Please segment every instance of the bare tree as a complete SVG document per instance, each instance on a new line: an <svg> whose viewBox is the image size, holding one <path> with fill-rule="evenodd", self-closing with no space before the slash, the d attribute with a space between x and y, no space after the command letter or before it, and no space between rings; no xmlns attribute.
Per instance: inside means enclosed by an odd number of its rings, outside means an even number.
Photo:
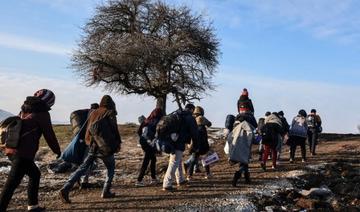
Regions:
<svg viewBox="0 0 360 212"><path fill-rule="evenodd" d="M83 28L83 36L72 58L72 66L76 71L86 82L88 86L104 84L106 89L124 94L135 94L153 96L157 101L157 106L165 110L167 95L171 94L180 107L187 102L193 100L199 100L209 90L215 89L211 78L215 75L215 69L218 64L219 48L219 43L216 37L211 23L207 23L202 15L194 15L188 7L174 7L160 1L144 0L116 0L97 7L95 14Z"/></svg>

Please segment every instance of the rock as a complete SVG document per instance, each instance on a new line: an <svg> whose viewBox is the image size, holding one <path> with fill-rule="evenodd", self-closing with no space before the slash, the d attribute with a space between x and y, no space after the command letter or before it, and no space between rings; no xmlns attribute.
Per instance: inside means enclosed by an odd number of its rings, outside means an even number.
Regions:
<svg viewBox="0 0 360 212"><path fill-rule="evenodd" d="M325 187L320 187L322 188L312 188L309 190L304 190L300 191L300 194L306 197L320 199L325 199L332 196L333 194L331 190L329 188Z"/></svg>

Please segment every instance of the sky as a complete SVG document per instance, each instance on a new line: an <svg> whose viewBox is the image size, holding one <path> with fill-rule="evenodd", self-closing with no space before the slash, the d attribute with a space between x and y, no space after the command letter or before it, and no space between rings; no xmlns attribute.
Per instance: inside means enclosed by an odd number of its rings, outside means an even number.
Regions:
<svg viewBox="0 0 360 212"><path fill-rule="evenodd" d="M357 127L360 122L360 98L356 98L360 91L360 12L360 1L354 0L238 0L167 0L166 2L175 6L184 5L190 7L195 14L201 14L214 25L220 44L221 55L214 81L217 86L216 91L211 91L199 102L193 102L204 107L207 118L213 122L215 126L224 127L226 114L236 114L236 103L243 88L247 88L254 105L256 118L260 118L267 111L284 111L289 122L300 109L310 110L315 107L323 120L324 132L345 133L358 133ZM86 87L83 82L70 67L72 53L81 37L82 32L81 28L94 13L96 6L105 2L105 0L14 0L0 1L0 109L17 114L25 98L41 88L48 88L56 94L56 102L51 112L53 123L69 123L69 116L73 110L87 108L93 102L98 102L102 95L110 93L101 87ZM124 96L110 92L116 102L119 123L137 122L137 117L143 114L147 116L156 104L152 97L136 96ZM175 111L176 105L169 101L167 112Z"/></svg>

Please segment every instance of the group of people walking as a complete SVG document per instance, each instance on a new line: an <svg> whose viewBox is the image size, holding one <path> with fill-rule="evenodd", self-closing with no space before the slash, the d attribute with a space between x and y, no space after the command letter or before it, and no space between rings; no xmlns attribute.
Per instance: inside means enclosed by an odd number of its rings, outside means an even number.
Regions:
<svg viewBox="0 0 360 212"><path fill-rule="evenodd" d="M5 151L12 163L9 175L0 196L0 212L6 210L15 190L25 175L29 175L28 190L28 211L42 211L46 210L38 205L38 194L40 178L40 171L33 161L39 146L39 139L43 134L47 143L56 156L70 163L77 163L78 167L71 175L59 192L59 196L64 203L71 203L69 196L71 190L77 182L85 187L88 176L93 168L96 160L102 160L107 170L106 177L101 195L102 198L112 198L116 196L111 190L113 180L115 172L115 161L114 154L120 151L121 145L121 137L118 129L116 117L117 113L115 104L110 96L104 95L98 104L92 104L91 109L86 109L86 116L80 121L75 121L74 134L74 139L62 154L52 126L49 112L55 101L55 96L53 92L47 89L41 89L32 96L27 97L21 108L20 116L22 124L18 146L14 148L5 145ZM168 166L162 182L162 190L167 191L175 190L174 184L181 186L191 181L201 156L207 154L210 150L208 139L207 127L211 127L211 122L205 117L203 107L187 104L184 109L177 110L167 115L159 108L155 108L147 118L142 118L138 131L139 143L144 153L143 161L136 181L134 186L145 186L144 177L150 164L151 185L160 184L156 171L156 156L161 151L169 154ZM268 112L257 122L254 116L254 108L247 89L244 89L237 104L238 115L225 123L229 133L227 137L227 152L231 163L239 163L240 169L234 174L232 185L235 186L243 173L246 183L250 182L249 164L251 153L251 146L255 140L261 140L261 167L266 171L266 163L270 154L272 161L272 168L277 169L277 159L280 157L282 143L290 144L290 162L294 162L296 147L301 145L302 158L306 162L305 140L308 140L312 156L316 153L318 134L321 130L321 119L313 108L308 116L304 110L300 110L289 126L282 111L272 113ZM187 146L191 156L183 163L183 154ZM213 176L207 164L205 178L209 179ZM85 179L81 180L84 175Z"/></svg>

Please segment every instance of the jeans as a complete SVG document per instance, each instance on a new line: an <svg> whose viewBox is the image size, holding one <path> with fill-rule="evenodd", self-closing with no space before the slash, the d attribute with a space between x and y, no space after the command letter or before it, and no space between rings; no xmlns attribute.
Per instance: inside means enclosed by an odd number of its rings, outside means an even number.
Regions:
<svg viewBox="0 0 360 212"><path fill-rule="evenodd" d="M270 153L271 150L272 156L272 166L276 167L277 153L276 147L273 147L269 145L264 145L264 151L262 161L263 164L266 164L266 162Z"/></svg>
<svg viewBox="0 0 360 212"><path fill-rule="evenodd" d="M41 174L40 171L36 165L33 160L24 158L15 157L12 161L11 169L2 191L0 197L0 211L2 212L6 211L8 205L13 195L15 190L18 186L25 175L29 176L28 188L27 186L28 202L28 206L33 206L38 205L38 194L40 179Z"/></svg>
<svg viewBox="0 0 360 212"><path fill-rule="evenodd" d="M182 167L182 160L183 152L179 150L175 150L175 152L174 154L170 154L168 167L166 173L164 177L163 184L163 188L167 188L172 187L172 184L175 179L178 184L184 181L185 180L184 177Z"/></svg>
<svg viewBox="0 0 360 212"><path fill-rule="evenodd" d="M98 156L92 154L90 152L84 161L78 168L74 173L72 173L69 179L62 188L66 191L69 192L77 181L79 181L81 177L85 174L86 174L90 167L91 167ZM103 162L107 169L107 174L106 179L104 185L109 184L111 185L115 172L115 162L114 155L109 155L111 156L103 157L99 157Z"/></svg>
<svg viewBox="0 0 360 212"><path fill-rule="evenodd" d="M144 157L143 161L138 178L138 180L139 182L143 180L145 174L149 164L150 163L151 178L154 179L156 179L156 156L154 150L146 148L143 148L145 154Z"/></svg>
<svg viewBox="0 0 360 212"><path fill-rule="evenodd" d="M315 129L310 129L308 132L308 141L310 149L310 153L313 154L315 154L316 146L317 144L318 134Z"/></svg>
<svg viewBox="0 0 360 212"><path fill-rule="evenodd" d="M191 157L189 159L189 170L188 175L191 176L192 176L194 171L195 167L198 163L200 155L199 153L192 153ZM206 167L205 165L206 174L209 175L210 173L210 168L208 164Z"/></svg>

